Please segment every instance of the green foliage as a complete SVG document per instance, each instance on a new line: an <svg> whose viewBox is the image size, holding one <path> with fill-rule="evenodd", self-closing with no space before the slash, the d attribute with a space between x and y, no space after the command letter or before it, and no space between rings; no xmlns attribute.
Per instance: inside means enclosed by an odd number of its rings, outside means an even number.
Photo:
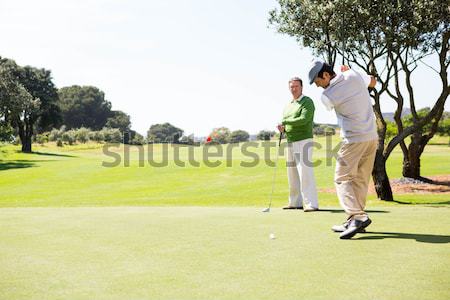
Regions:
<svg viewBox="0 0 450 300"><path fill-rule="evenodd" d="M74 130L71 130L63 132L61 137L62 141L69 144L69 145L73 145L76 141L76 131Z"/></svg>
<svg viewBox="0 0 450 300"><path fill-rule="evenodd" d="M180 138L183 136L183 130L174 126L169 123L165 123L161 124L155 124L151 126L147 133L147 141L155 143L178 143Z"/></svg>
<svg viewBox="0 0 450 300"><path fill-rule="evenodd" d="M130 144L133 145L144 145L146 141L145 141L144 137L140 134L136 132L134 132L134 134L131 139Z"/></svg>
<svg viewBox="0 0 450 300"><path fill-rule="evenodd" d="M56 145L58 146L56 147L63 147L63 143L60 137L59 139L58 137L57 141Z"/></svg>
<svg viewBox="0 0 450 300"><path fill-rule="evenodd" d="M313 130L313 134L319 136L329 136L337 134L335 128L329 125L323 124L314 124Z"/></svg>
<svg viewBox="0 0 450 300"><path fill-rule="evenodd" d="M89 141L89 135L90 131L88 128L82 127L75 131L75 136L77 141L83 143L85 143Z"/></svg>
<svg viewBox="0 0 450 300"><path fill-rule="evenodd" d="M236 143L249 141L249 137L250 137L249 133L243 130L237 130L230 133L229 142L232 143Z"/></svg>
<svg viewBox="0 0 450 300"><path fill-rule="evenodd" d="M275 131L261 130L257 135L257 139L260 140L268 141L271 140L272 137L275 136L276 132Z"/></svg>
<svg viewBox="0 0 450 300"><path fill-rule="evenodd" d="M396 136L398 133L397 125L393 122L389 121L386 121L386 130L385 139L388 140L389 140Z"/></svg>
<svg viewBox="0 0 450 300"><path fill-rule="evenodd" d="M34 99L39 99L40 104L35 116L31 116L36 122L36 128L39 133L50 130L53 127L59 126L61 124L62 118L60 110L58 106L58 96L57 89L52 80L51 71L42 68L40 69L28 66L22 67L20 81L28 92L29 92Z"/></svg>
<svg viewBox="0 0 450 300"><path fill-rule="evenodd" d="M107 120L111 115L111 103L105 99L105 93L93 86L81 86L75 85L73 86L60 88L58 92L60 101L59 102L63 118L63 122L69 129L74 128L86 127L95 130L101 130L106 124Z"/></svg>
<svg viewBox="0 0 450 300"><path fill-rule="evenodd" d="M66 125L65 127L64 125L60 127L60 129L53 128L50 132L49 135L49 141L57 141L57 140L62 138L62 134L66 131Z"/></svg>
<svg viewBox="0 0 450 300"><path fill-rule="evenodd" d="M130 130L131 126L130 116L125 113L121 111L112 111L110 117L108 118L105 126L111 128L116 128L120 129L121 132L125 132Z"/></svg>
<svg viewBox="0 0 450 300"><path fill-rule="evenodd" d="M48 133L37 134L35 137L36 142L42 145L49 142L49 133L47 132Z"/></svg>
<svg viewBox="0 0 450 300"><path fill-rule="evenodd" d="M224 144L229 143L231 134L229 129L225 127L221 127L219 128L214 128L210 134L209 137L210 137L210 141L211 143L215 143Z"/></svg>
<svg viewBox="0 0 450 300"><path fill-rule="evenodd" d="M8 123L4 121L0 121L0 142L12 142L14 139L14 130L9 123Z"/></svg>
<svg viewBox="0 0 450 300"><path fill-rule="evenodd" d="M90 131L88 136L90 140L98 142L103 142L104 140L104 136L102 132L100 131Z"/></svg>
<svg viewBox="0 0 450 300"><path fill-rule="evenodd" d="M190 145L194 145L195 143L194 139L194 135L192 134L187 136L183 135L179 142L182 144Z"/></svg>
<svg viewBox="0 0 450 300"><path fill-rule="evenodd" d="M450 136L450 118L445 118L447 119L443 119L439 124L438 128L437 133L442 136Z"/></svg>
<svg viewBox="0 0 450 300"><path fill-rule="evenodd" d="M103 135L104 139L105 142L112 143L122 143L123 141L122 133L121 133L119 129L115 128L106 128L106 127L101 130L101 134Z"/></svg>

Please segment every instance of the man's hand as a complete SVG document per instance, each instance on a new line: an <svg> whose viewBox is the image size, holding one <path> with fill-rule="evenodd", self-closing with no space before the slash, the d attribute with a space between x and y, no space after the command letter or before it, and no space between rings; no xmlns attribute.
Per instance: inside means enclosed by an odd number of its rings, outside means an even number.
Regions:
<svg viewBox="0 0 450 300"><path fill-rule="evenodd" d="M344 72L349 70L350 68L350 67L346 65L342 65L341 68L341 72Z"/></svg>
<svg viewBox="0 0 450 300"><path fill-rule="evenodd" d="M284 133L285 131L285 129L284 125L280 124L278 124L277 129L278 129L280 133Z"/></svg>

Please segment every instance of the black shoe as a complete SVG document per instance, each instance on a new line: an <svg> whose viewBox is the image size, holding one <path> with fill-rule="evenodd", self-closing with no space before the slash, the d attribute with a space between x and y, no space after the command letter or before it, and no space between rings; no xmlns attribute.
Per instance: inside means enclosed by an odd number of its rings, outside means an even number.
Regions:
<svg viewBox="0 0 450 300"><path fill-rule="evenodd" d="M349 239L371 224L371 220L368 218L364 221L356 220L351 220L348 226L347 230L346 230L340 234L340 239Z"/></svg>
<svg viewBox="0 0 450 300"><path fill-rule="evenodd" d="M343 232L347 230L349 226L351 220L347 220L342 224L337 225L333 225L331 229L335 232ZM365 229L363 227L360 231L360 233L366 232L365 231Z"/></svg>
<svg viewBox="0 0 450 300"><path fill-rule="evenodd" d="M286 206L282 208L285 210L292 209L303 209L303 207L302 206L298 207L290 206Z"/></svg>

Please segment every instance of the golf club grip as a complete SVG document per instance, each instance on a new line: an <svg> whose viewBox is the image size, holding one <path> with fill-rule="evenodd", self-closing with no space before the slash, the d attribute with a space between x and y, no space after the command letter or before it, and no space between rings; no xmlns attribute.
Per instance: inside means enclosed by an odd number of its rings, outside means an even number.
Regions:
<svg viewBox="0 0 450 300"><path fill-rule="evenodd" d="M278 146L280 147L281 145L282 138L283 134L281 131L280 133Z"/></svg>

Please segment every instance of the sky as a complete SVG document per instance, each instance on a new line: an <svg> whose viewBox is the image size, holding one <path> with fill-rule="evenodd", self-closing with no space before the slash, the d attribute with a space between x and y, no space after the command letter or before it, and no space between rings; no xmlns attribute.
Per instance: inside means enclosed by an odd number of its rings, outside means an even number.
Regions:
<svg viewBox="0 0 450 300"><path fill-rule="evenodd" d="M240 0L175 0L171 1L109 0L42 0L38 1L0 0L0 56L13 59L19 64L51 70L54 82L58 88L74 85L91 85L101 89L114 110L122 110L131 116L132 128L144 135L152 124L168 122L184 130L186 135L207 136L213 128L225 126L233 130L243 129L254 135L262 129L274 130L281 117L284 105L292 99L288 89L288 79L297 75L304 80L303 93L311 97L316 103L315 123L336 123L334 112L328 112L320 102L321 89L307 83L307 72L313 57L309 49L300 47L294 38L279 34L268 22L269 11L278 6L275 0L244 1ZM431 106L442 87L436 73L427 67L421 65L419 70L414 73L413 82L421 88L416 88L417 108ZM386 97L381 106L383 112L395 111L395 103ZM427 64L436 65L434 60L428 59ZM446 111L450 108L447 102Z"/></svg>

